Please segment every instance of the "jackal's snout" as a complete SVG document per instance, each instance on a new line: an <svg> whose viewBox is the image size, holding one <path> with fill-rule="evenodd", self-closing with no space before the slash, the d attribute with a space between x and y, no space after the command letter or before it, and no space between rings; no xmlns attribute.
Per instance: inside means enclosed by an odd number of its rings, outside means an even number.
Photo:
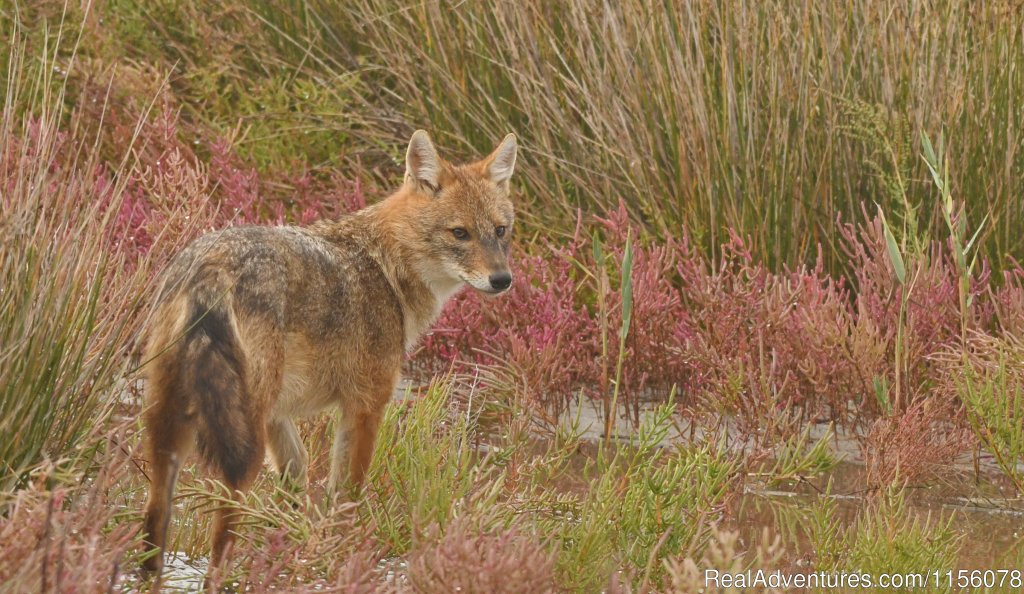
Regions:
<svg viewBox="0 0 1024 594"><path fill-rule="evenodd" d="M488 278L491 288L496 292L502 292L508 289L512 283L512 276L510 272L506 271L503 271L490 274Z"/></svg>
<svg viewBox="0 0 1024 594"><path fill-rule="evenodd" d="M503 265L490 268L489 270L485 269L474 271L468 271L460 275L463 281L479 292L489 295L498 295L507 291L511 286L513 281L513 277L507 266Z"/></svg>
<svg viewBox="0 0 1024 594"><path fill-rule="evenodd" d="M490 240L484 239L474 246L472 242L466 244L468 261L465 266L462 278L476 290L489 295L498 295L504 293L511 287L513 280L508 261L509 245L501 240Z"/></svg>

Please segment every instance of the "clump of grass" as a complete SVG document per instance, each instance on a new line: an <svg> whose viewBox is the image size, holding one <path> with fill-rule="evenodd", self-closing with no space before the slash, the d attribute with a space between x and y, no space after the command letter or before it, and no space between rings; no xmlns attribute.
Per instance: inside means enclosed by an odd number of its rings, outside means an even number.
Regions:
<svg viewBox="0 0 1024 594"><path fill-rule="evenodd" d="M840 566L841 559L845 552L841 528L837 516L838 502L832 495L833 491L834 481L830 478L816 504L809 508L805 525L805 533L815 555L816 569L824 569Z"/></svg>
<svg viewBox="0 0 1024 594"><path fill-rule="evenodd" d="M36 63L26 55L26 44L16 36L11 51L9 76L4 87L3 123L0 129L0 224L5 240L0 259L0 394L0 487L5 491L19 485L26 471L44 459L61 460L81 444L93 425L109 414L119 399L116 382L127 369L135 318L142 305L148 269L128 268L125 254L110 251L110 243L131 167L126 160L119 169L109 170L99 158L90 138L63 127L62 87L53 83L53 60L48 52ZM50 41L56 48L61 42L59 33Z"/></svg>
<svg viewBox="0 0 1024 594"><path fill-rule="evenodd" d="M808 532L816 554L815 568L819 571L834 571L852 568L876 576L884 572L895 574L943 572L954 567L960 545L960 536L953 526L951 516L945 519L918 516L908 508L905 490L884 490L859 510L854 522L845 528L837 521L836 501L832 496L831 483L813 510Z"/></svg>
<svg viewBox="0 0 1024 594"><path fill-rule="evenodd" d="M408 407L393 405L387 409L380 431L368 480L369 485L367 495L372 504L365 507L368 517L377 524L383 540L394 554L402 554L408 551L414 540L432 526L445 527L458 513L495 506L502 491L504 481L501 469L482 460L473 446L475 439L475 419L466 411L459 411L450 405L450 384L436 382Z"/></svg>
<svg viewBox="0 0 1024 594"><path fill-rule="evenodd" d="M672 407L665 406L656 413L648 426L641 426L637 446L625 447L616 453L625 459L611 461L611 469L622 463L626 478L626 487L620 498L625 511L618 522L619 546L629 567L645 567L655 559L675 555L685 550L702 550L708 541L710 523L718 517L738 470L738 461L733 454L709 444L694 448L659 448L671 424Z"/></svg>
<svg viewBox="0 0 1024 594"><path fill-rule="evenodd" d="M711 444L689 448L666 446L662 443L671 428L672 406L664 405L641 426L635 442L615 445L603 441L593 463L583 474L590 486L587 493L571 513L575 521L560 527L556 533L563 546L557 565L562 580L586 591L603 586L616 569L630 569L637 578L657 586L665 576L661 560L683 552L703 551L709 541L711 525L721 516L722 506L737 476L738 458Z"/></svg>
<svg viewBox="0 0 1024 594"><path fill-rule="evenodd" d="M0 488L11 489L27 469L49 454L56 458L75 445L88 429L88 421L101 404L94 382L104 380L120 347L117 340L125 336L109 321L101 319L101 294L108 263L105 253L103 215L98 205L106 198L100 179L78 173L77 164L61 158L69 140L58 130L59 113L50 112L38 119L20 116L26 92L44 94L36 101L50 107L46 74L39 88L31 90L20 89L11 78L4 90L3 126L0 130L0 183L5 188L0 206L5 245L0 261L4 288L0 292L0 339L4 345L0 363L0 460ZM22 45L12 48L12 78L28 75ZM63 208L89 209L91 215L72 221L65 220ZM105 344L105 353L95 353L95 344ZM96 171L85 161L85 171Z"/></svg>
<svg viewBox="0 0 1024 594"><path fill-rule="evenodd" d="M696 560L691 557L673 559L666 562L666 566L672 587L671 592L681 593L692 592L724 593L737 591L737 589L717 585L713 583L709 586L706 577L709 570L717 571L720 575L728 573L735 575L748 571L755 572L761 570L768 572L778 570L785 552L778 537L771 535L766 528L752 549L746 548L740 543L738 533L721 529L716 526L712 528L712 538L706 552ZM749 588L742 591L763 592L767 594L774 594L781 591L771 588Z"/></svg>
<svg viewBox="0 0 1024 594"><path fill-rule="evenodd" d="M956 561L960 538L952 523L952 515L947 519L918 518L908 512L905 499L905 492L899 491L877 500L861 513L852 529L846 536L846 554L841 565L834 567L856 567L869 574L876 575L886 572L897 574L943 572L953 569Z"/></svg>

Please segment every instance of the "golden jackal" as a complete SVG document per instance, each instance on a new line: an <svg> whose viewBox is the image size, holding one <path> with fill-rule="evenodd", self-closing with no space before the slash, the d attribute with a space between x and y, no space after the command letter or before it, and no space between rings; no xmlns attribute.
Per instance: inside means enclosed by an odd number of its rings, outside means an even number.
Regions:
<svg viewBox="0 0 1024 594"><path fill-rule="evenodd" d="M148 570L160 572L176 474L193 445L233 492L246 489L257 474L268 448L278 471L304 485L307 457L292 419L335 407L339 413L328 489L360 486L365 476L384 408L396 387L404 354L433 323L447 299L466 284L483 293L500 294L512 285L507 259L514 216L508 189L517 154L516 138L510 133L489 157L468 165L455 166L441 159L426 132L417 130L408 144L405 181L398 191L381 202L336 221L321 221L309 227L235 227L204 235L182 251L165 271L146 345L148 406L144 414L147 451L152 470L145 520L146 548L159 551L145 562ZM219 510L212 531L212 565L219 565L232 538L233 516L230 510Z"/></svg>

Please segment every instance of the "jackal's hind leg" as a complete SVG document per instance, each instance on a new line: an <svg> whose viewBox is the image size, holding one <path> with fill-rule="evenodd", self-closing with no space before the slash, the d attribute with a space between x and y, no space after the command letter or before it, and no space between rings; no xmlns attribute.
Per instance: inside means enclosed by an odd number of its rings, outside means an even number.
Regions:
<svg viewBox="0 0 1024 594"><path fill-rule="evenodd" d="M240 515L236 505L226 504L216 510L212 529L211 542L211 569L224 569L224 563L230 548L235 539L237 527L240 519ZM250 486L258 473L262 460L262 455L258 456L254 455L246 464L246 471L242 479L233 482L225 476L225 484L230 491L232 500L236 503L240 502L243 494Z"/></svg>
<svg viewBox="0 0 1024 594"><path fill-rule="evenodd" d="M145 437L150 469L149 473L150 485L144 520L144 551L153 553L143 562L143 569L158 575L162 568L175 485L179 469L194 446L196 432L193 420L169 405L170 399L162 399L145 412L146 430Z"/></svg>

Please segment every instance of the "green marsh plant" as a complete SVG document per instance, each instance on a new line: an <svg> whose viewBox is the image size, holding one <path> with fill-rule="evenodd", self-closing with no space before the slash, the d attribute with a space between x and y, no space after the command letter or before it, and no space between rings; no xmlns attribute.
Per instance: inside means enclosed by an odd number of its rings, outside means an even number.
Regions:
<svg viewBox="0 0 1024 594"><path fill-rule="evenodd" d="M996 351L995 360L988 363L967 364L959 383L959 397L963 403L967 419L980 444L991 453L998 467L1012 482L1018 493L1024 494L1024 403L1024 381L1019 370L1024 363L1024 346L1015 338L1008 338L1002 341L987 341L985 347Z"/></svg>

